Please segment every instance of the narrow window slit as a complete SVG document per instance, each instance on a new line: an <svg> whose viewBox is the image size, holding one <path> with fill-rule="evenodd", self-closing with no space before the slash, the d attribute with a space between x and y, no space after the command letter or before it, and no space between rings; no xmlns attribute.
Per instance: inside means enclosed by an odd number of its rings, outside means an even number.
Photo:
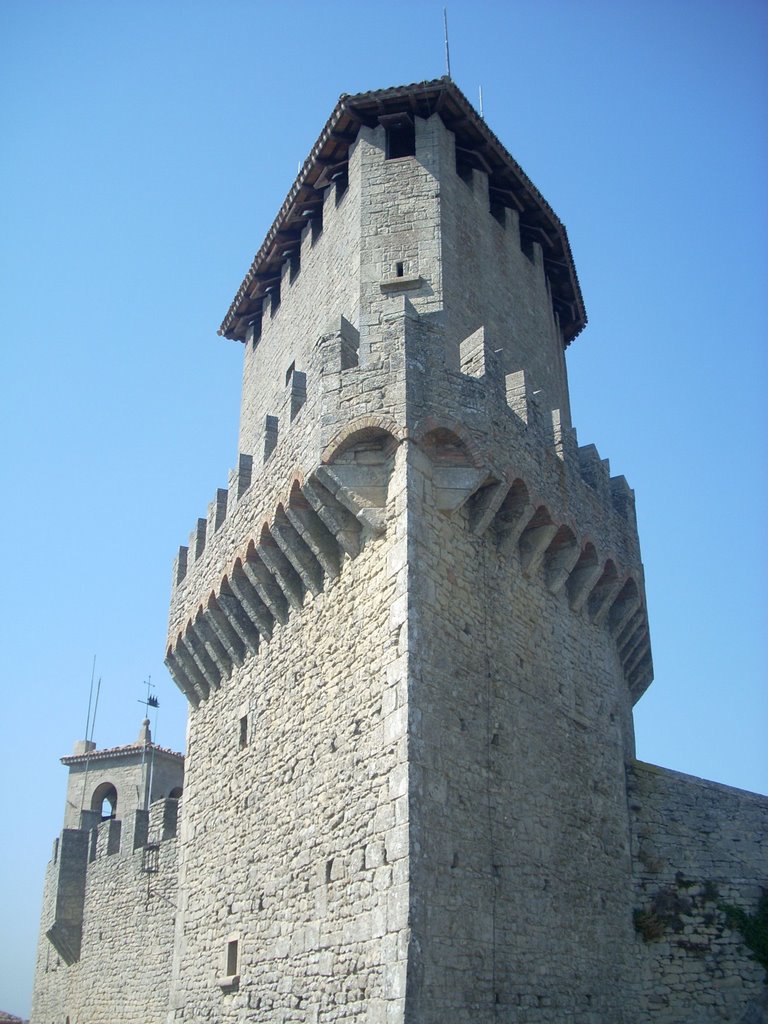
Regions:
<svg viewBox="0 0 768 1024"><path fill-rule="evenodd" d="M228 977L232 977L238 974L238 965L239 941L236 939L228 941L227 946L226 969L226 973Z"/></svg>

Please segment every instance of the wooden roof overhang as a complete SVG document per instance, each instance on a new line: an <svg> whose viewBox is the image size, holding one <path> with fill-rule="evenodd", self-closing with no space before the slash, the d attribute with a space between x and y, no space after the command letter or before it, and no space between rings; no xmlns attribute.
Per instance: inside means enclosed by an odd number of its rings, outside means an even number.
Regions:
<svg viewBox="0 0 768 1024"><path fill-rule="evenodd" d="M323 191L337 175L345 172L349 149L362 125L375 126L397 114L426 118L438 112L446 127L456 135L457 154L466 162L488 174L490 200L518 210L522 238L542 244L545 271L550 282L553 304L559 318L564 347L568 345L586 325L587 318L566 230L542 195L454 83L446 77L437 80L353 95L343 94L301 169L232 302L218 333L230 339L244 341L249 323L259 316L265 291L278 280L284 260L299 246L302 229L322 204Z"/></svg>

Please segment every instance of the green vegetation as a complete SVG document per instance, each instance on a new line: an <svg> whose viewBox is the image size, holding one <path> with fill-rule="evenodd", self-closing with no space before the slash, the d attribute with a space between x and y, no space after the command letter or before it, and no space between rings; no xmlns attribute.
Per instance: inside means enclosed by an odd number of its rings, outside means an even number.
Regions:
<svg viewBox="0 0 768 1024"><path fill-rule="evenodd" d="M745 944L750 950L754 959L758 961L764 969L768 971L768 891L763 891L755 914L749 914L742 908L728 904L721 904L720 908L724 914L729 927L741 931ZM768 984L768 973L765 979Z"/></svg>

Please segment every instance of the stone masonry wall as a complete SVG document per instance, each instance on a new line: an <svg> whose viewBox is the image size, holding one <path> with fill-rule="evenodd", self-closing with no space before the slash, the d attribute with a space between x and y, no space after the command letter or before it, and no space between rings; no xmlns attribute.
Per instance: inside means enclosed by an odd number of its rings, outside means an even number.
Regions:
<svg viewBox="0 0 768 1024"><path fill-rule="evenodd" d="M728 904L754 914L762 892L768 891L768 798L677 773L637 761L628 770L628 794L632 820L638 962L644 985L641 1019L660 1024L706 1024L763 1021L768 1014L765 998L765 970L751 957L739 930L729 926L723 907Z"/></svg>
<svg viewBox="0 0 768 1024"><path fill-rule="evenodd" d="M306 373L319 335L328 324L342 316L356 325L359 318L360 214L360 161L356 144L350 155L348 188L338 199L335 188L328 188L324 194L321 232L315 233L310 225L303 232L300 249L298 274L292 274L289 262L285 264L280 289L280 304L276 307L268 302L262 317L260 336L244 345L243 383L240 422L239 451L253 456L258 466L264 462L265 419L268 415L278 418L278 443L291 425L290 381L286 382L286 374L292 363L300 373ZM316 381L307 381L310 389Z"/></svg>
<svg viewBox="0 0 768 1024"><path fill-rule="evenodd" d="M554 316L539 242L521 243L517 211L504 207L498 220L491 212L487 174L474 170L464 179L455 170L455 137L443 127L441 132L440 181L443 216L441 220L444 310L448 366L459 369L459 344L482 326L490 349L499 352L503 374L525 371L543 409L562 411L564 425L570 426L570 409L562 340Z"/></svg>
<svg viewBox="0 0 768 1024"><path fill-rule="evenodd" d="M555 524L569 522L579 538L566 573L575 570L579 549L588 536L643 584L633 512L613 507L609 489L598 492L582 478L576 449L549 446L534 417L524 424L506 404L502 369L485 346L477 377L446 369L439 328L405 310L403 324L408 375L408 561L411 909L412 938L407 980L406 1021L474 1023L504 1017L519 1022L636 1021L626 994L632 987L631 952L633 944L629 838L623 767L633 753L630 695L614 633L588 602L574 602L575 592L555 568L558 526L543 527L542 559L531 558L526 529L510 530L507 514L512 479L524 479L533 494L523 518L533 533L542 529L544 501ZM495 506L486 492L501 487Z"/></svg>
<svg viewBox="0 0 768 1024"><path fill-rule="evenodd" d="M148 795L150 803L169 797L172 790L181 785L183 781L182 758L167 755L162 750L156 751L153 758L152 748L148 747L144 764L139 752L132 758L127 758L124 751L118 749L113 757L106 757L100 752L90 760L70 766L67 791L64 828L78 828L82 810L101 811L101 802L96 798L104 785L113 785L117 793L117 816L125 819L144 804L144 795L151 778L151 791ZM98 806L92 806L95 799Z"/></svg>
<svg viewBox="0 0 768 1024"><path fill-rule="evenodd" d="M407 752L404 685L397 671L400 636L390 623L390 611L397 599L397 566L391 560L400 509L400 469L394 466L386 535L365 540L362 552L297 613L211 697L190 713L182 866L183 908L179 924L170 1020L332 1022L393 1020L386 1010L401 1001L398 964L407 954ZM238 982L226 979L224 951L233 938L239 945ZM247 718L247 742L241 746L241 719Z"/></svg>
<svg viewBox="0 0 768 1024"><path fill-rule="evenodd" d="M78 961L67 965L44 934L54 915L59 872L60 838L54 845L54 855L46 874L41 934L36 969L31 1024L122 1024L151 1023L164 1021L169 990L177 893L177 842L174 836L177 801L163 801L120 822L108 821L84 836L82 869L85 879L82 912L82 942ZM119 847L114 838L120 825Z"/></svg>

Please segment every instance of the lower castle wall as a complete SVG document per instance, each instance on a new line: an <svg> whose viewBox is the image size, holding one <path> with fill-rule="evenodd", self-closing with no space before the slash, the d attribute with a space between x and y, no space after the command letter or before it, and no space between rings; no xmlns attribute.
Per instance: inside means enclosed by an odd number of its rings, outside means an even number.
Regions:
<svg viewBox="0 0 768 1024"><path fill-rule="evenodd" d="M117 823L107 821L90 833L90 845L97 856L87 864L80 959L67 966L44 933L53 918L59 865L53 859L47 868L41 931L36 970L31 1024L157 1024L165 1019L169 990L177 893L177 839L162 839L165 802L158 802L150 811L149 845L133 849L134 817L122 821L120 850L107 855L105 839L109 827Z"/></svg>
<svg viewBox="0 0 768 1024"><path fill-rule="evenodd" d="M762 891L768 891L768 798L635 761L628 771L628 796L632 816L637 938L644 990L640 1003L644 1020L658 1024L719 1024L723 1022L761 1022L768 1019L764 969L751 958L739 930L728 927L723 905L739 906L751 915L756 909Z"/></svg>
<svg viewBox="0 0 768 1024"><path fill-rule="evenodd" d="M413 578L413 614L418 624L412 679L412 875L414 943L422 954L409 970L410 1021L426 1024L488 1024L500 1020L522 1024L635 1024L629 835L623 765L632 746L629 696L608 629L569 609L566 593L549 593L539 570L526 579L515 551L501 557L492 530L482 539L471 533L464 508L450 517L436 512L428 480L411 492L424 494L424 508L414 508L418 569Z"/></svg>
<svg viewBox="0 0 768 1024"><path fill-rule="evenodd" d="M323 592L305 602L222 686L190 712L181 866L183 901L178 928L169 1021L210 1022L291 1022L297 1024L350 1022L393 1023L401 1012L408 911L407 766L400 623L392 619L404 559L396 557L400 481L396 467L390 487L389 520L385 537L368 536L358 557L344 560L339 578L326 580ZM238 942L237 980L226 973L226 950L229 942Z"/></svg>

